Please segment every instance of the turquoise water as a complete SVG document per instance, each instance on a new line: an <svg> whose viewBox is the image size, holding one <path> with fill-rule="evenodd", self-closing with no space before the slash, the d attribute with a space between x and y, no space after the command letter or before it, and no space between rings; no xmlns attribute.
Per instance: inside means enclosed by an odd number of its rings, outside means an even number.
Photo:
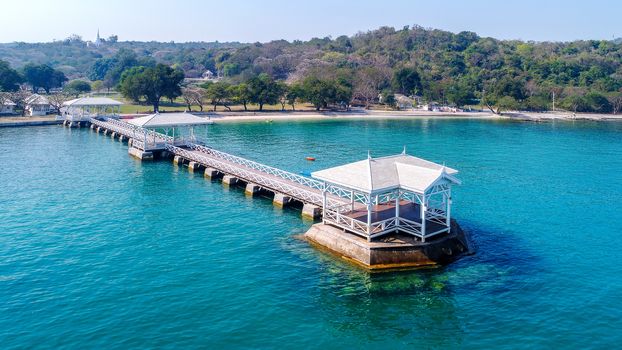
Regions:
<svg viewBox="0 0 622 350"><path fill-rule="evenodd" d="M459 169L463 185L454 190L454 215L471 235L478 253L441 269L372 275L317 251L296 237L312 224L301 220L299 211L275 209L269 200L246 198L241 190L226 188L164 162L140 163L127 156L127 146L87 130L70 130L59 127L5 128L0 131L0 349L164 348L508 348L613 348L622 343L622 219L619 202L622 196L622 123L523 123L468 120L336 121L213 125L209 131L210 143L218 148L299 173L366 158L368 148L376 156L399 153L405 144L409 152ZM305 156L317 156L315 164L304 161Z"/></svg>

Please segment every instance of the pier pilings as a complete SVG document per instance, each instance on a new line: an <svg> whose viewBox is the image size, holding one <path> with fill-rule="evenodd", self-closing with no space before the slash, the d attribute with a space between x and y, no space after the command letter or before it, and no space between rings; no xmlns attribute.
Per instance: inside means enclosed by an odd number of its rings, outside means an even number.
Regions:
<svg viewBox="0 0 622 350"><path fill-rule="evenodd" d="M259 194L262 189L261 186L258 185L254 183L250 183L250 181L246 186L245 190L245 194L250 196L254 196Z"/></svg>
<svg viewBox="0 0 622 350"><path fill-rule="evenodd" d="M227 175L224 175L222 181L223 185L225 185L229 186L237 184L240 179L232 175Z"/></svg>
<svg viewBox="0 0 622 350"><path fill-rule="evenodd" d="M282 193L276 192L274 194L273 204L278 207L283 207L290 204L293 200L294 199L290 196Z"/></svg>

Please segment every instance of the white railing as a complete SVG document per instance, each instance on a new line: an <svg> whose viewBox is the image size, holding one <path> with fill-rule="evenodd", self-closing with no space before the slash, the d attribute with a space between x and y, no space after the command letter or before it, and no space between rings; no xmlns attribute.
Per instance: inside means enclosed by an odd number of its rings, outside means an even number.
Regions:
<svg viewBox="0 0 622 350"><path fill-rule="evenodd" d="M212 153L205 152L204 150L214 150L200 146L192 145L193 150L188 150L168 144L165 149L171 152L186 159L197 162L207 167L212 167L224 172L240 178L245 181L253 183L270 190L288 195L302 202L322 206L323 197L321 191L293 181L289 178L278 177L273 173L268 175L256 167L252 168L246 166L245 162L234 163L230 161L231 157L223 158L218 158ZM332 205L336 205L332 199L328 199Z"/></svg>
<svg viewBox="0 0 622 350"><path fill-rule="evenodd" d="M233 155L204 146L190 143L189 148L203 153L211 155L217 158L225 160L231 163L238 164L257 171L285 179L313 189L319 190L323 190L323 183L317 180L302 176L286 171Z"/></svg>

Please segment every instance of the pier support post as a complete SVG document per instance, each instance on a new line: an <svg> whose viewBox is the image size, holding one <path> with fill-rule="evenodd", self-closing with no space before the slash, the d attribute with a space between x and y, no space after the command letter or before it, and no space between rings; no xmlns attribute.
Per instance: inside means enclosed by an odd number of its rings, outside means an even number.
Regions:
<svg viewBox="0 0 622 350"><path fill-rule="evenodd" d="M321 215L321 208L318 206L311 204L305 203L303 206L302 212L302 216L303 218L314 219L319 218Z"/></svg>
<svg viewBox="0 0 622 350"><path fill-rule="evenodd" d="M194 161L190 161L188 164L188 170L191 172L193 172L200 169L201 165L200 163Z"/></svg>
<svg viewBox="0 0 622 350"><path fill-rule="evenodd" d="M114 139L116 139L114 138L118 135L117 134L116 132L112 132L111 134L111 138Z"/></svg>
<svg viewBox="0 0 622 350"><path fill-rule="evenodd" d="M229 186L237 184L237 183L239 180L238 178L232 175L224 175L222 181L223 185L227 185Z"/></svg>
<svg viewBox="0 0 622 350"><path fill-rule="evenodd" d="M97 127L96 126L95 124L91 124L90 127L91 130L93 130Z"/></svg>
<svg viewBox="0 0 622 350"><path fill-rule="evenodd" d="M120 135L119 137L119 141L122 142L123 142L127 139L126 138L124 135Z"/></svg>
<svg viewBox="0 0 622 350"><path fill-rule="evenodd" d="M109 132L108 129L104 129L103 134L103 135L107 136Z"/></svg>
<svg viewBox="0 0 622 350"><path fill-rule="evenodd" d="M133 147L129 147L128 150L128 154L140 160L153 160L154 157L153 152L147 151L143 151Z"/></svg>
<svg viewBox="0 0 622 350"><path fill-rule="evenodd" d="M180 156L176 155L175 157L174 155L173 162L174 164L179 166L184 164L184 158Z"/></svg>
<svg viewBox="0 0 622 350"><path fill-rule="evenodd" d="M96 127L96 132L99 133L101 132L102 128L99 126Z"/></svg>
<svg viewBox="0 0 622 350"><path fill-rule="evenodd" d="M261 188L259 185L252 183L248 183L246 186L245 190L245 194L250 196L254 196L258 194L261 190Z"/></svg>
<svg viewBox="0 0 622 350"><path fill-rule="evenodd" d="M281 193L275 192L274 195L273 204L278 207L283 207L287 205L292 201L291 197Z"/></svg>
<svg viewBox="0 0 622 350"><path fill-rule="evenodd" d="M216 178L219 174L219 173L216 169L212 168L206 168L204 172L204 177L207 178L212 179Z"/></svg>

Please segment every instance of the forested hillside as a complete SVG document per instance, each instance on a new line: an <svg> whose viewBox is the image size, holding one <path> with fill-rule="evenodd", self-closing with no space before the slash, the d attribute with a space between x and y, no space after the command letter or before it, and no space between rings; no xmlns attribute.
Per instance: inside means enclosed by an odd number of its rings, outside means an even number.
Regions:
<svg viewBox="0 0 622 350"><path fill-rule="evenodd" d="M554 94L559 107L569 110L607 113L620 111L622 86L622 42L618 41L535 42L507 41L481 37L471 32L454 33L415 26L399 30L387 27L355 35L291 42L280 40L267 43L242 44L236 43L190 43L118 42L111 40L98 47L89 47L79 38L75 37L59 42L38 44L16 43L0 45L0 59L9 62L12 68L19 69L28 63L45 63L63 72L70 79L108 80L110 87L118 83L124 70L136 66L152 66L156 63L163 63L182 70L187 77L198 77L206 70L212 71L231 84L243 83L264 73L276 81L282 80L290 85L312 79L337 82L338 87L348 90L338 96L362 104L377 103L379 94L391 95L395 93L420 96L423 100L458 106L481 104L497 112L506 109L548 110Z"/></svg>

